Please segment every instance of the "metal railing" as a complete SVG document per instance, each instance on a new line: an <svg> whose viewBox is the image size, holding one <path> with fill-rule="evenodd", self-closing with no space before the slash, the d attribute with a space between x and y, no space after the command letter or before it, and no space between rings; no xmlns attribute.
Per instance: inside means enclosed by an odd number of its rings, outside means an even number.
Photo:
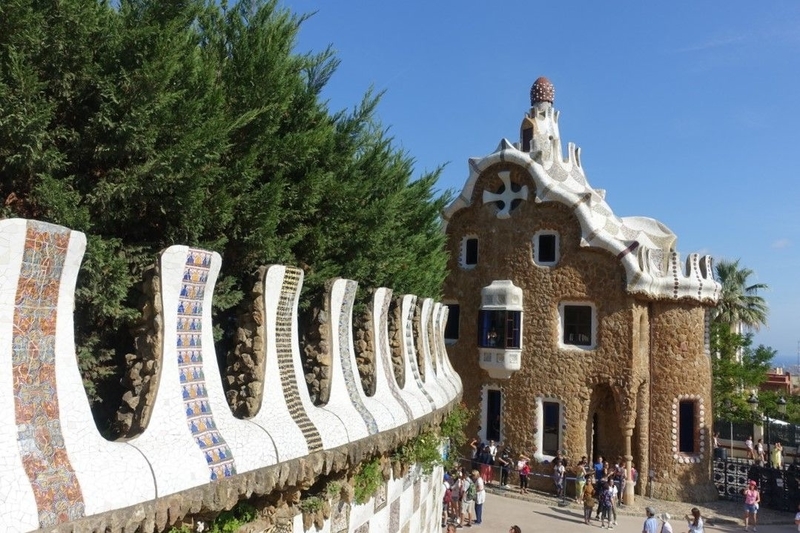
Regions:
<svg viewBox="0 0 800 533"><path fill-rule="evenodd" d="M755 480L761 493L761 505L768 508L786 511L794 511L800 498L800 465L794 464L784 465L781 469L764 466L760 466L752 460L728 457L713 459L713 475L715 485L721 498L736 501L742 501L745 488L750 480Z"/></svg>

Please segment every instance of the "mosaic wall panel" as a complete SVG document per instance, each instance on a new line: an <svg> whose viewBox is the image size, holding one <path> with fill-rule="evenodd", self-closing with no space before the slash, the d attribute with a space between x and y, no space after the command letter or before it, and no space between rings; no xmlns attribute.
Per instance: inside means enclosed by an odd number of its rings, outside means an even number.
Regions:
<svg viewBox="0 0 800 533"><path fill-rule="evenodd" d="M376 351L380 356L380 361L386 382L391 394L402 409L408 420L412 420L414 416L407 402L402 398L397 387L390 357L390 346L388 338L388 313L390 305L390 295L388 292L381 305L379 331L380 344Z"/></svg>
<svg viewBox="0 0 800 533"><path fill-rule="evenodd" d="M203 368L202 326L203 300L205 295L212 254L201 250L190 249L187 255L177 313L177 353L181 387L187 424L199 448L203 453L209 467L211 480L236 475L236 464L229 447L216 427L208 396Z"/></svg>
<svg viewBox="0 0 800 533"><path fill-rule="evenodd" d="M331 533L349 533L350 505L340 501L334 508L331 517Z"/></svg>
<svg viewBox="0 0 800 533"><path fill-rule="evenodd" d="M390 508L389 531L393 533L399 531L400 511L400 498L398 497L391 503Z"/></svg>
<svg viewBox="0 0 800 533"><path fill-rule="evenodd" d="M388 487L386 483L384 483L379 486L374 496L374 514L376 514L386 506L388 497Z"/></svg>
<svg viewBox="0 0 800 533"><path fill-rule="evenodd" d="M298 391L298 385L294 370L292 344L294 337L293 326L294 302L300 283L301 270L287 267L285 271L283 283L277 308L276 325L276 348L284 396L290 413L305 437L309 452L314 452L323 449L323 443L318 430L306 412Z"/></svg>
<svg viewBox="0 0 800 533"><path fill-rule="evenodd" d="M351 321L350 319L357 287L357 283L353 281L347 281L338 322L338 337L341 365L350 401L363 419L366 425L370 435L378 433L378 426L373 415L367 408L358 389L361 385L355 374L356 370L352 366L350 347Z"/></svg>
<svg viewBox="0 0 800 533"><path fill-rule="evenodd" d="M354 533L369 533L369 522L363 524L354 530Z"/></svg>
<svg viewBox="0 0 800 533"><path fill-rule="evenodd" d="M69 229L28 220L23 259L17 289L13 321L12 358L16 424L18 432L18 446L23 465L31 484L38 508L40 527L48 527L83 517L85 510L81 488L65 448L59 416L59 403L56 391L55 357L57 306L62 271L70 237Z"/></svg>

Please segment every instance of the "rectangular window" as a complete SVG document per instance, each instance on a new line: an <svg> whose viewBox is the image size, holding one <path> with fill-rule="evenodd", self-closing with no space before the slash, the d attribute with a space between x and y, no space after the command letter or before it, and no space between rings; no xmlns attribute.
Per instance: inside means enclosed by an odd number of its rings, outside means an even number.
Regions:
<svg viewBox="0 0 800 533"><path fill-rule="evenodd" d="M448 308L448 316L444 335L446 341L454 341L458 340L460 331L459 327L460 313L460 306L457 304L446 304Z"/></svg>
<svg viewBox="0 0 800 533"><path fill-rule="evenodd" d="M542 451L544 455L556 456L560 448L560 415L561 405L556 402L543 402L543 424L542 447Z"/></svg>
<svg viewBox="0 0 800 533"><path fill-rule="evenodd" d="M537 245L537 263L556 263L556 235L552 234L543 234L538 236Z"/></svg>
<svg viewBox="0 0 800 533"><path fill-rule="evenodd" d="M570 305L565 305L563 316L563 343L567 345L588 346L592 346L592 310L591 306Z"/></svg>
<svg viewBox="0 0 800 533"><path fill-rule="evenodd" d="M678 439L679 451L682 453L696 453L695 446L695 414L696 402L692 400L682 400L679 402Z"/></svg>
<svg viewBox="0 0 800 533"><path fill-rule="evenodd" d="M476 265L478 262L478 238L467 238L465 244L465 265Z"/></svg>
<svg viewBox="0 0 800 533"><path fill-rule="evenodd" d="M479 316L479 326L478 330L479 336L478 343L479 347L487 348L516 349L520 348L520 335L521 315L521 311L495 310L481 310Z"/></svg>

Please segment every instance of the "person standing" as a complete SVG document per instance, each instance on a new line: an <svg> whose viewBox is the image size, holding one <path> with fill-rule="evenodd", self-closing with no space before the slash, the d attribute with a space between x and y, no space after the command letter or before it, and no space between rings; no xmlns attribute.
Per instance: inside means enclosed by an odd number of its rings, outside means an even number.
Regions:
<svg viewBox="0 0 800 533"><path fill-rule="evenodd" d="M442 527L445 527L447 524L451 506L452 502L451 482L452 480L449 473L445 473L443 480L443 490L442 513Z"/></svg>
<svg viewBox="0 0 800 533"><path fill-rule="evenodd" d="M753 531L756 531L757 521L757 517L760 501L760 493L757 488L757 482L751 479L748 484L748 488L744 492L744 521L745 531L748 531L748 520L753 524Z"/></svg>
<svg viewBox="0 0 800 533"><path fill-rule="evenodd" d="M464 476L462 485L461 506L461 519L464 526L471 527L473 520L475 505L476 490L475 485L467 476Z"/></svg>
<svg viewBox="0 0 800 533"><path fill-rule="evenodd" d="M776 441L774 445L771 453L771 457L772 467L778 469L782 469L783 451L782 445L780 441Z"/></svg>
<svg viewBox="0 0 800 533"><path fill-rule="evenodd" d="M756 460L754 448L753 437L751 436L747 436L749 437L745 440L745 444L747 451L747 459Z"/></svg>
<svg viewBox="0 0 800 533"><path fill-rule="evenodd" d="M510 526L509 533L522 533L522 531L520 527L516 525Z"/></svg>
<svg viewBox="0 0 800 533"><path fill-rule="evenodd" d="M582 458L575 468L576 491L575 493L576 497L576 501L578 501L582 498L584 487L586 483L586 459Z"/></svg>
<svg viewBox="0 0 800 533"><path fill-rule="evenodd" d="M702 517L699 509L695 507L691 511L691 516L687 514L685 518L687 519L688 528L688 533L704 533L704 525ZM754 529L755 532L755 526Z"/></svg>
<svg viewBox="0 0 800 533"><path fill-rule="evenodd" d="M490 440L487 448L488 456L488 463L489 467L486 475L483 476L486 484L492 484L494 480L494 467L497 463L497 455L498 449L496 444L494 440Z"/></svg>
<svg viewBox="0 0 800 533"><path fill-rule="evenodd" d="M585 524L589 525L594 507L596 505L595 492L594 486L592 482L593 475L591 472L588 476L587 482L584 486L582 493L582 497L584 512L584 520Z"/></svg>
<svg viewBox="0 0 800 533"><path fill-rule="evenodd" d="M508 477L512 461L511 456L507 447L503 449L503 450L498 459L498 462L500 466L500 487L506 487L508 483Z"/></svg>
<svg viewBox="0 0 800 533"><path fill-rule="evenodd" d="M486 498L485 483L478 471L472 471L472 480L475 485L475 524L482 524L482 519L483 507Z"/></svg>
<svg viewBox="0 0 800 533"><path fill-rule="evenodd" d="M764 465L766 458L763 441L760 437L756 444L756 458L760 465Z"/></svg>
<svg viewBox="0 0 800 533"><path fill-rule="evenodd" d="M647 507L645 511L647 517L643 525L642 533L657 533L657 527L658 525L656 517L655 519L656 511L651 507Z"/></svg>
<svg viewBox="0 0 800 533"><path fill-rule="evenodd" d="M451 490L450 488L451 495L450 499L451 501L448 513L452 520L455 520L460 526L461 520L460 504L461 492L461 487L463 483L463 471L460 468L454 475L451 481Z"/></svg>
<svg viewBox="0 0 800 533"><path fill-rule="evenodd" d="M673 533L673 529L669 521L671 517L669 513L663 513L659 516L662 522L660 533Z"/></svg>
<svg viewBox="0 0 800 533"><path fill-rule="evenodd" d="M564 497L565 468L560 458L556 459L554 463L553 479L555 484L557 497L563 499Z"/></svg>
<svg viewBox="0 0 800 533"><path fill-rule="evenodd" d="M595 474L595 482L599 484L603 478L604 462L602 456L598 455L596 461L593 466Z"/></svg>
<svg viewBox="0 0 800 533"><path fill-rule="evenodd" d="M599 506L600 512L601 528L614 529L611 520L611 512L613 504L613 499L612 482L606 482L599 498Z"/></svg>
<svg viewBox="0 0 800 533"><path fill-rule="evenodd" d="M520 453L517 464L517 468L519 477L520 487L520 493L523 494L527 493L528 481L528 476L530 473L530 467L529 463L530 459L526 456Z"/></svg>

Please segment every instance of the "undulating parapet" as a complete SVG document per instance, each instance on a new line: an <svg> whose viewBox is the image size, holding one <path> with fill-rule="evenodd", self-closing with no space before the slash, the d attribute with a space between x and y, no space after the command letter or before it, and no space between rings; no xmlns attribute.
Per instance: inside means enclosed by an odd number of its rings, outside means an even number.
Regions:
<svg viewBox="0 0 800 533"><path fill-rule="evenodd" d="M0 426L0 484L3 494L0 504L0 518L9 530L24 531L53 526L89 515L124 507L156 497L156 486L148 462L131 444L106 441L97 431L78 367L73 334L74 289L86 244L85 235L56 225L19 219L0 220L0 359L5 370L0 373L0 412L9 423Z"/></svg>
<svg viewBox="0 0 800 533"><path fill-rule="evenodd" d="M276 464L277 454L274 442L264 429L250 421L234 418L226 400L214 346L211 312L213 291L222 260L218 253L182 246L173 246L161 253L160 261L163 337L163 346L159 387L149 423L141 435L128 441L148 459L154 473L158 496L170 494L191 488L203 483Z"/></svg>
<svg viewBox="0 0 800 533"><path fill-rule="evenodd" d="M260 316L250 322L257 364L250 365L249 383L261 383L253 397L237 392L238 401L246 403L250 418L237 418L229 407L215 350L211 309L214 289L222 261L217 252L173 245L160 254L150 285L148 312L144 318L148 337L149 391L142 389L148 408L132 415L141 431L126 441L109 442L97 431L78 367L74 339L75 285L86 243L83 234L50 224L14 219L0 221L0 355L9 372L0 372L0 411L15 421L0 428L0 487L5 487L0 505L3 524L12 530L25 531L64 524L196 489L380 434L422 418L456 399L461 391L442 350L442 317L433 301L423 303L422 356L418 359L412 329L416 296L400 298L401 369L410 379L399 385L393 368L389 311L392 297L390 289L375 290L370 317L374 347L374 395L366 395L359 377L353 341L352 312L357 282L338 278L330 282L328 295L331 371L330 397L324 405L314 405L305 384L297 327L302 270L275 265L260 269L257 281L260 302L251 309ZM399 493L412 488L400 483L393 498L399 506ZM390 523L393 515L385 511L377 521ZM423 382L418 367L420 360L428 375ZM431 514L415 504L414 513ZM432 487L432 502L441 498ZM142 398L129 398L132 407Z"/></svg>

